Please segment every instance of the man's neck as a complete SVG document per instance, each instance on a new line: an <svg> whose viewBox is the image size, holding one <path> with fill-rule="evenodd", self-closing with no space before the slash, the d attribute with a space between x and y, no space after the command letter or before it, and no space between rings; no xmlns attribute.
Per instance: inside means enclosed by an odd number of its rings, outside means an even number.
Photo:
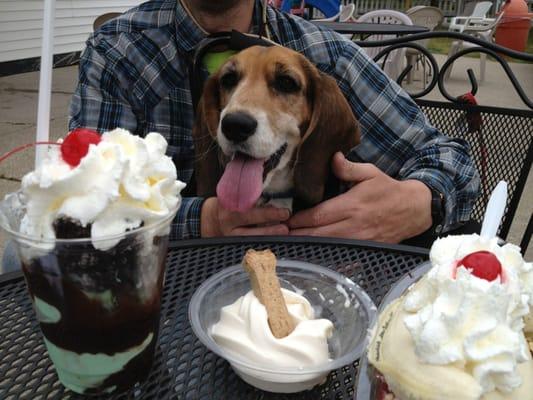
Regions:
<svg viewBox="0 0 533 400"><path fill-rule="evenodd" d="M254 5L254 0L247 0L235 1L231 7L225 9L221 7L217 10L207 7L207 3L213 4L213 0L182 0L196 21L206 32L211 33L221 32L235 30L246 33L250 31L252 24Z"/></svg>

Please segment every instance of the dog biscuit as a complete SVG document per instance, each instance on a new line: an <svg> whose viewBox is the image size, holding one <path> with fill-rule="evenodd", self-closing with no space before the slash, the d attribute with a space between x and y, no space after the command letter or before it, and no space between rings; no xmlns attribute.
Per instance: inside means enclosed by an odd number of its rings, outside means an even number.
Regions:
<svg viewBox="0 0 533 400"><path fill-rule="evenodd" d="M281 290L278 278L276 274L276 258L273 252L269 250L257 251L252 249L247 251L243 259L243 266L249 275L254 294L265 307L268 315L268 320L271 331L276 338L281 338L290 334L294 329L294 323L289 313L283 296Z"/></svg>

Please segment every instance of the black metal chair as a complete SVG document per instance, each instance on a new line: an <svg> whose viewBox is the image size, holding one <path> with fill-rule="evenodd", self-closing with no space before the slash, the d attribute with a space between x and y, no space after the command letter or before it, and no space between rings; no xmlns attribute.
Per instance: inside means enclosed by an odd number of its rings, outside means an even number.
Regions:
<svg viewBox="0 0 533 400"><path fill-rule="evenodd" d="M422 100L418 99L417 102L435 127L453 137L461 137L470 143L473 156L481 176L481 194L474 207L472 218L481 223L487 203L489 195L499 181L504 179L508 184L508 199L506 211L498 232L502 239L506 240L531 168L533 157L533 112L528 110L513 110L501 108ZM483 122L481 131L469 132L465 118L467 114L477 114Z"/></svg>
<svg viewBox="0 0 533 400"><path fill-rule="evenodd" d="M356 43L362 47L386 47L373 58L378 62L392 51L401 47L413 48L424 55L432 69L432 80L429 85L419 92L410 94L423 110L432 124L442 132L454 137L461 137L470 143L473 156L481 175L481 195L474 206L472 218L478 222L482 221L490 193L501 179L508 182L508 197L506 211L498 232L499 237L506 240L517 209L533 162L533 103L523 90L503 56L533 62L533 55L512 50L459 33L447 32L429 32L378 42L361 41ZM519 96L529 109L520 110L468 104L463 98L451 96L446 89L444 76L455 60L469 53L484 53L491 56L499 62ZM467 41L478 45L462 50L451 57L439 68L435 59L428 50L414 42L415 40L443 37ZM524 233L520 245L524 255L530 242L533 226L531 210L528 210L530 214L529 224ZM441 94L449 101L432 101L421 99L438 85ZM467 70L471 85L470 92L475 95L478 89L476 78L472 70ZM401 85L404 81L411 67L407 66L396 81Z"/></svg>

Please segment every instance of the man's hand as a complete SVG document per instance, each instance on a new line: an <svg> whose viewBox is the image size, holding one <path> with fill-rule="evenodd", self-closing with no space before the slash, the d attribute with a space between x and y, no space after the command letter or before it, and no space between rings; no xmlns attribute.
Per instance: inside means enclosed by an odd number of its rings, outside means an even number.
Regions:
<svg viewBox="0 0 533 400"><path fill-rule="evenodd" d="M347 160L341 153L336 153L332 163L333 171L338 178L353 185L347 192L324 202L310 209L302 211L292 216L288 222L291 235L303 235L326 236L370 240L392 243L396 243L428 230L432 223L431 210L431 193L428 187L420 181L414 180L398 181L388 176L372 164L354 163Z"/></svg>
<svg viewBox="0 0 533 400"><path fill-rule="evenodd" d="M285 222L286 222L290 215L289 210L271 207L257 207L243 213L229 211L220 206L216 197L212 197L205 200L201 212L201 237L228 236L270 235L286 235L290 232Z"/></svg>

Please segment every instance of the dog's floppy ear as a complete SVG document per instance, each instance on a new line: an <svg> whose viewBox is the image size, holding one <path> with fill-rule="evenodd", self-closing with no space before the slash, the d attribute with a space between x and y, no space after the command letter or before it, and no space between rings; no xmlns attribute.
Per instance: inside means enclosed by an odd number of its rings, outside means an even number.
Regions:
<svg viewBox="0 0 533 400"><path fill-rule="evenodd" d="M305 69L308 76L308 98L311 104L312 112L310 120L303 137L297 153L294 172L294 181L295 197L308 206L315 205L324 199L326 182L330 173L332 157L337 151L341 151L345 154L359 142L360 137L359 126L350 107L334 79L320 72L306 60L307 65Z"/></svg>
<svg viewBox="0 0 533 400"><path fill-rule="evenodd" d="M198 105L195 121L192 133L195 151L194 165L197 193L198 196L205 197L215 196L217 183L223 172L219 159L218 145L215 140L218 126L221 108L218 81L218 74L213 74L206 82L203 89L203 93Z"/></svg>

